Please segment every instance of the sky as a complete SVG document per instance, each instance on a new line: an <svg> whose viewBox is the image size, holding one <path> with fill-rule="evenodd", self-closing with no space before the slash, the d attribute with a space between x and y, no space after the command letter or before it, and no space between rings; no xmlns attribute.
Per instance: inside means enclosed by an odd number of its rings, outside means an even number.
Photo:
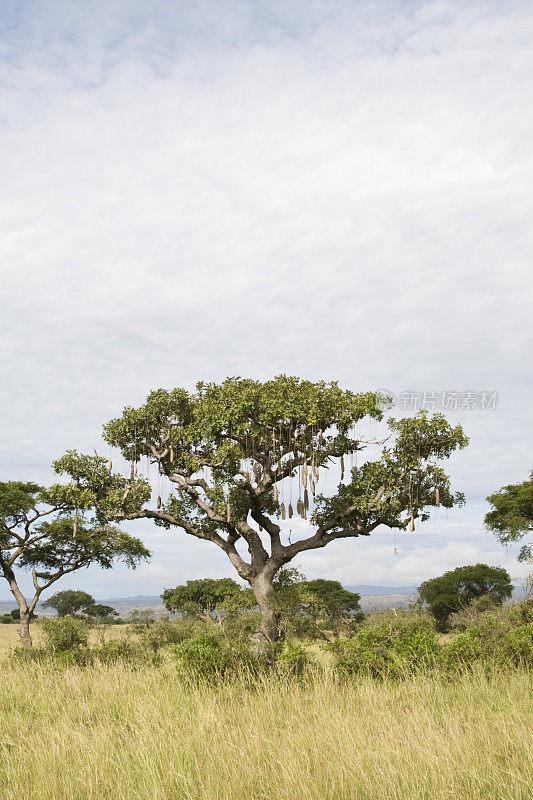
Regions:
<svg viewBox="0 0 533 800"><path fill-rule="evenodd" d="M126 405L140 405L150 391L238 375L265 380L283 372L314 380L337 380L351 390L387 389L398 399L394 414L411 413L402 406L469 391L477 408L469 409L466 393L447 416L462 423L471 444L449 463L455 487L466 494L467 506L447 513L440 509L412 534L380 529L368 540L334 542L323 550L302 555L298 563L308 577L324 576L355 584L412 585L460 565L481 562L504 566L517 580L528 571L482 527L487 495L504 485L525 480L532 467L531 376L533 104L531 100L533 9L528 1L297 2L112 0L27 2L4 0L0 22L0 241L1 267L0 480L54 481L50 463L68 449L107 454L100 429ZM120 566L110 572L91 569L64 579L60 588L82 588L99 597L157 594L190 578L232 576L232 568L216 546L139 522L128 527L154 552L151 561L132 572ZM480 408L482 392L493 400Z"/></svg>

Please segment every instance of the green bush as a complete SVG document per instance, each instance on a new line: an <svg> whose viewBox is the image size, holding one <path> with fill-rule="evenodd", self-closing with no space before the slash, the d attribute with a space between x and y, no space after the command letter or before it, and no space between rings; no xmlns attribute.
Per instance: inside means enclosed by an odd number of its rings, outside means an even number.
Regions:
<svg viewBox="0 0 533 800"><path fill-rule="evenodd" d="M529 668L533 668L533 623L530 622L512 629L507 632L498 643L496 651L496 658L500 665L506 665L521 666Z"/></svg>
<svg viewBox="0 0 533 800"><path fill-rule="evenodd" d="M49 647L56 652L64 652L87 646L88 642L88 626L83 620L67 615L66 616L52 619L42 619L41 626Z"/></svg>
<svg viewBox="0 0 533 800"><path fill-rule="evenodd" d="M177 644L194 636L195 631L194 622L184 619L172 621L165 617L146 626L138 630L141 645L155 654L163 647L172 644Z"/></svg>
<svg viewBox="0 0 533 800"><path fill-rule="evenodd" d="M175 660L182 673L196 677L216 679L231 674L243 673L248 674L255 673L266 665L268 661L268 654L252 654L249 645L238 641L233 641L215 633L203 633L173 646L172 651Z"/></svg>
<svg viewBox="0 0 533 800"><path fill-rule="evenodd" d="M215 634L204 633L195 637L187 639L173 647L173 654L180 667L199 677L215 677L225 675L232 663L232 657L229 648Z"/></svg>
<svg viewBox="0 0 533 800"><path fill-rule="evenodd" d="M478 627L472 626L468 631L458 634L450 641L445 644L441 649L439 653L439 661L448 669L458 669L468 666L481 659L483 655L483 648L480 633Z"/></svg>
<svg viewBox="0 0 533 800"><path fill-rule="evenodd" d="M284 641L276 658L276 663L278 667L282 672L299 676L302 675L311 662L305 649L302 645L288 639Z"/></svg>
<svg viewBox="0 0 533 800"><path fill-rule="evenodd" d="M352 638L334 642L329 647L335 658L337 667L342 674L369 674L381 677L399 675L418 667L429 666L434 663L438 652L434 623L429 618L410 612L405 612L395 616L388 614L380 614L375 622L370 616Z"/></svg>

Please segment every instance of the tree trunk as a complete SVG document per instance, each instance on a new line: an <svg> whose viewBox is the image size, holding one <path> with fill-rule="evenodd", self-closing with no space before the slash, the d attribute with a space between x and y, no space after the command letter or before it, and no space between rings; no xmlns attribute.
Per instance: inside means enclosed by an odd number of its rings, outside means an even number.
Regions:
<svg viewBox="0 0 533 800"><path fill-rule="evenodd" d="M32 647L32 640L30 634L30 613L28 608L19 607L20 609L20 622L18 630L22 645L22 647L28 649Z"/></svg>
<svg viewBox="0 0 533 800"><path fill-rule="evenodd" d="M281 637L280 624L280 612L278 602L274 592L273 581L273 577L263 572L249 582L258 604L261 615L261 626L260 633L264 640L270 643L278 641Z"/></svg>
<svg viewBox="0 0 533 800"><path fill-rule="evenodd" d="M29 630L31 613L25 598L18 586L15 577L12 567L3 562L1 564L3 574L9 584L10 588L19 608L20 618L18 632L23 647L28 649L32 647L32 642ZM32 611L36 602L35 598L32 607Z"/></svg>

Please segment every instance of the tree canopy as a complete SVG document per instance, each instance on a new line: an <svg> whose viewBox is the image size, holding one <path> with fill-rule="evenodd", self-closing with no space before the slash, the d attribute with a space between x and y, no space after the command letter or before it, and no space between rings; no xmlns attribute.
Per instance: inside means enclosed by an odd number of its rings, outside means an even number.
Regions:
<svg viewBox="0 0 533 800"><path fill-rule="evenodd" d="M63 576L93 564L108 570L116 560L121 560L131 567L135 567L140 560L149 557L149 552L140 540L105 522L89 516L90 504L84 508L77 505L75 497L70 497L71 487L53 487L46 489L33 483L9 482L0 484L0 568L18 604L20 612L20 634L24 646L32 646L29 631L29 620L42 593ZM32 573L33 595L28 604L19 586L16 568L26 569Z"/></svg>
<svg viewBox="0 0 533 800"><path fill-rule="evenodd" d="M313 382L283 375L266 382L231 377L220 383L199 383L195 393L180 389L153 391L140 408L126 407L121 416L104 425L104 439L131 464L128 475L115 473L106 458L69 452L55 463L57 472L71 476L71 484L56 492L57 499L67 498L81 508L94 505L101 521L147 518L166 528L178 528L195 537L213 543L225 553L240 577L250 583L262 614L265 639L276 639L278 622L273 583L277 571L302 552L325 546L336 539L368 536L380 525L413 530L417 519L427 520L431 506L451 507L464 501L462 493L453 493L441 462L468 442L460 426L451 427L443 415L422 412L412 418L387 420L387 433L380 442L361 433L362 420L382 420L383 398L371 392L357 394L340 388L337 383ZM295 515L307 522L286 542L286 525ZM148 469L155 466L158 483L168 488L153 492ZM332 470L337 484L333 492L325 490L325 476ZM379 448L379 458L366 453L368 447Z"/></svg>
<svg viewBox="0 0 533 800"><path fill-rule="evenodd" d="M195 614L208 619L214 611L219 608L223 609L228 603L233 604L242 592L241 588L232 578L225 578L215 579L206 578L187 581L185 585L181 585L172 589L166 589L162 594L163 603L170 613L180 612L186 614Z"/></svg>
<svg viewBox="0 0 533 800"><path fill-rule="evenodd" d="M86 592L81 590L64 590L55 594L42 603L42 608L53 608L57 613L59 617L76 614L94 606L95 602L94 598Z"/></svg>
<svg viewBox="0 0 533 800"><path fill-rule="evenodd" d="M59 617L69 615L74 616L77 614L82 613L90 617L97 617L103 619L118 615L115 609L109 605L101 604L97 604L93 596L88 593L81 590L65 590L56 593L41 605L45 608L53 608L57 613Z"/></svg>
<svg viewBox="0 0 533 800"><path fill-rule="evenodd" d="M505 545L520 540L526 535L533 531L533 470L528 480L518 484L508 485L488 497L487 500L493 508L485 515L485 526L496 535L500 542ZM533 544L527 543L522 546L518 556L518 561L533 561Z"/></svg>
<svg viewBox="0 0 533 800"><path fill-rule="evenodd" d="M477 564L470 566L463 566L447 572L440 576L423 582L418 589L421 600L428 605L430 611L435 618L441 630L446 628L450 615L463 609L475 599L482 597L487 597L497 604L502 604L505 599L511 597L513 588L509 574L505 569L484 564Z"/></svg>

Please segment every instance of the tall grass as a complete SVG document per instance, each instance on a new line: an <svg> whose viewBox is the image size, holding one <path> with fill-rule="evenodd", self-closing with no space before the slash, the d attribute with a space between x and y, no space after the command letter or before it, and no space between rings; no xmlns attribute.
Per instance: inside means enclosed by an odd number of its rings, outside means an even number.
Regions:
<svg viewBox="0 0 533 800"><path fill-rule="evenodd" d="M533 689L530 677L518 671L488 676L480 671L446 680L443 676L420 674L399 682L382 682L362 679L342 684L326 673L306 683L278 678L199 685L180 681L173 666L135 668L121 665L60 669L47 665L7 663L3 667L0 688L0 797L9 800L214 800L495 800L531 800L533 781Z"/></svg>

